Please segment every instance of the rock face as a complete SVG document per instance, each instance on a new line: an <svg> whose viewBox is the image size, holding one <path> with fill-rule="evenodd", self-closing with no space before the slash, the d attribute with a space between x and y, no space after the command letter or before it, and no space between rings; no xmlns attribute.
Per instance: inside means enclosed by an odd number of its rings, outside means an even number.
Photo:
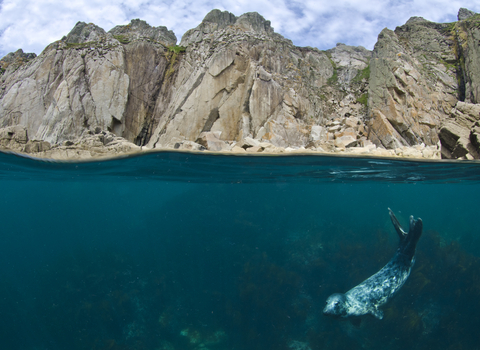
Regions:
<svg viewBox="0 0 480 350"><path fill-rule="evenodd" d="M386 148L396 148L402 146L410 146L422 143L432 145L438 142L438 132L441 122L447 118L451 109L457 101L456 67L453 65L456 61L452 48L453 42L447 29L447 25L433 23L420 18L412 18L403 26L399 27L394 31L385 29L380 33L378 41L375 46L371 62L371 75L369 87L369 97L370 137L373 142Z"/></svg>
<svg viewBox="0 0 480 350"><path fill-rule="evenodd" d="M68 36L61 41L53 43L44 50L40 56L25 63L19 68L8 66L1 77L2 87L0 91L0 126L21 125L26 127L29 137L47 141L53 144L60 144L64 141L78 138L86 130L93 130L98 127L138 143L142 143L152 119L155 100L162 86L168 62L165 45L150 38L167 38L167 44L175 41L171 34L162 28L158 30L138 21L132 21L132 27L141 29L131 35L126 28L122 36L113 35L94 25L79 22ZM117 27L112 30L117 33L123 29ZM151 36L144 39L143 34Z"/></svg>
<svg viewBox="0 0 480 350"><path fill-rule="evenodd" d="M480 98L480 16L462 8L455 23L437 24L415 16L394 31L383 29L373 51L341 44L327 51L293 45L291 41L274 32L270 22L257 13L247 13L238 17L228 12L212 10L197 27L186 32L178 47L175 35L164 27L153 27L138 19L125 26L118 26L107 32L95 25L78 22L68 35L47 47L38 57L18 51L0 59L0 127L25 129L25 139L36 140L27 149L45 152L46 142L54 149L68 142L74 143L89 133L96 135L99 129L131 143L149 148L208 149L218 151L261 151L285 149L308 149L326 151L344 151L357 149L392 149L394 154L407 154L408 147L420 152L441 142L443 157L477 158L479 123L465 108L477 104ZM13 144L7 130L2 146ZM258 143L248 147L244 146L247 139Z"/></svg>
<svg viewBox="0 0 480 350"><path fill-rule="evenodd" d="M220 139L227 141L239 141L246 137L253 137L261 141L268 141L277 146L301 146L307 144L314 121L323 121L322 110L321 89L335 71L326 53L310 48L297 48L288 40L273 32L269 22L256 13L248 13L237 18L232 14L216 10L211 12L199 26L185 34L180 45L187 48L177 68L172 89L175 94L158 106L159 114L158 124L149 142L149 147L170 146L174 142L185 140L196 140L202 132L221 132Z"/></svg>

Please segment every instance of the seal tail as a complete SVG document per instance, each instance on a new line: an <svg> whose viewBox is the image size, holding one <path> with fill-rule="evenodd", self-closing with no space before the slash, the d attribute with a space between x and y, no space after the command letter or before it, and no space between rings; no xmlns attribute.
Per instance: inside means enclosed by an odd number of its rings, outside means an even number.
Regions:
<svg viewBox="0 0 480 350"><path fill-rule="evenodd" d="M388 207L390 217L393 224L400 238L400 242L399 247L400 252L408 256L413 258L418 241L422 233L423 227L423 222L419 217L416 221L411 215L409 222L409 232L407 233L403 230L398 220L391 210Z"/></svg>

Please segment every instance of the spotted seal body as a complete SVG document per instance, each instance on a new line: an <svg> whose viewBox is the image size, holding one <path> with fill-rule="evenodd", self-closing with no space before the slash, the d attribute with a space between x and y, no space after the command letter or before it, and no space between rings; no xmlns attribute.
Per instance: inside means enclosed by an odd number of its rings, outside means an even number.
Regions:
<svg viewBox="0 0 480 350"><path fill-rule="evenodd" d="M393 258L378 272L344 294L338 293L333 294L327 299L323 314L340 317L359 316L367 314L371 314L379 319L383 319L383 312L378 308L392 298L395 294L404 284L409 275L414 262L415 249L422 232L423 224L421 219L414 220L413 216L410 217L410 226L408 234L403 230L393 212L389 209L390 218L400 238L400 244Z"/></svg>

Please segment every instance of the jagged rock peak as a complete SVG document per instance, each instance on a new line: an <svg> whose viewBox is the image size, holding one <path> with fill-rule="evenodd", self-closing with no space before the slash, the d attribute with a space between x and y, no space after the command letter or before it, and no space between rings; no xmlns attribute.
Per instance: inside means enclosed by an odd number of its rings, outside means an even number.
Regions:
<svg viewBox="0 0 480 350"><path fill-rule="evenodd" d="M7 55L0 59L1 62L5 64L6 63L12 63L16 61L21 59L28 60L35 58L37 55L34 53L24 53L22 49L20 49L15 52L11 52L7 54Z"/></svg>
<svg viewBox="0 0 480 350"><path fill-rule="evenodd" d="M69 44L85 43L87 42L98 41L102 36L106 35L105 30L98 26L92 23L87 23L79 21L70 32L66 37L62 38L62 40Z"/></svg>
<svg viewBox="0 0 480 350"><path fill-rule="evenodd" d="M232 25L236 23L237 17L233 14L227 11L222 11L217 9L213 9L215 10L210 11L205 17L202 22L202 24L206 23L210 23L217 24L219 28L223 28L229 25Z"/></svg>
<svg viewBox="0 0 480 350"><path fill-rule="evenodd" d="M261 34L273 34L275 30L271 26L271 22L256 12L252 12L246 13L238 17L227 11L223 11L215 9L208 13L200 24L195 28L187 31L182 38L181 45L186 46L190 43L202 40L204 36L216 31L224 29L230 26L235 27L244 31L249 31Z"/></svg>
<svg viewBox="0 0 480 350"><path fill-rule="evenodd" d="M237 20L236 25L245 29L260 32L272 33L275 30L271 27L271 23L269 20L265 20L263 16L262 16L256 12L251 12L241 15Z"/></svg>
<svg viewBox="0 0 480 350"><path fill-rule="evenodd" d="M420 16L414 16L410 18L405 24L415 24L420 23L431 22Z"/></svg>
<svg viewBox="0 0 480 350"><path fill-rule="evenodd" d="M256 12L249 12L242 15L238 17L233 14L226 11L221 11L217 9L214 9L207 14L202 22L203 23L213 23L218 25L217 29L220 29L230 25L234 25L242 28L248 30L259 32L273 32L273 28L271 26L271 22L267 20L262 16Z"/></svg>
<svg viewBox="0 0 480 350"><path fill-rule="evenodd" d="M476 13L472 11L465 8L460 8L458 13L457 17L459 21L464 20L475 15Z"/></svg>
<svg viewBox="0 0 480 350"><path fill-rule="evenodd" d="M173 31L169 30L164 26L153 27L149 25L146 21L138 19L133 19L130 24L124 25L120 25L116 26L108 32L115 36L121 35L130 40L142 38L146 38L163 43L167 45L176 45L177 39Z"/></svg>

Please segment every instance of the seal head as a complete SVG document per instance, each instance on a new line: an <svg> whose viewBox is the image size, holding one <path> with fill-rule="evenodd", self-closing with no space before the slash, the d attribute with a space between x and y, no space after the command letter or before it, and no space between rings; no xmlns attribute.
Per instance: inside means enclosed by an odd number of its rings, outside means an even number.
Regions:
<svg viewBox="0 0 480 350"><path fill-rule="evenodd" d="M345 294L339 293L335 293L330 296L326 301L326 305L323 311L323 314L331 316L342 317L346 317L347 315L347 300Z"/></svg>

